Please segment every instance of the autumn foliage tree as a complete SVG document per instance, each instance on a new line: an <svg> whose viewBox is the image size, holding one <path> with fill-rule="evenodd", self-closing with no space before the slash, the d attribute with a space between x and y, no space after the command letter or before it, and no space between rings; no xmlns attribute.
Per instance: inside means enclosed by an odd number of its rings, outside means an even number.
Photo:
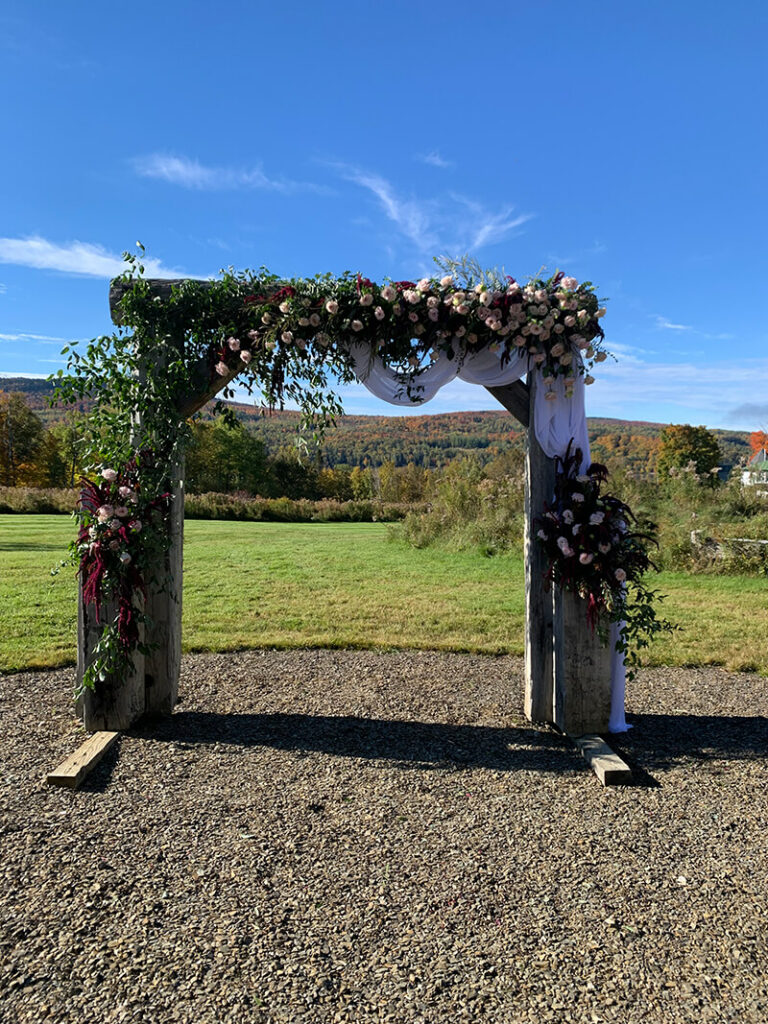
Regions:
<svg viewBox="0 0 768 1024"><path fill-rule="evenodd" d="M752 432L749 436L749 441L752 453L755 454L764 449L768 452L768 432L759 430Z"/></svg>
<svg viewBox="0 0 768 1024"><path fill-rule="evenodd" d="M722 457L720 446L715 435L704 426L685 425L669 425L662 431L657 468L659 478L664 479L670 475L670 470L683 469L692 464L698 477L715 482L716 478L712 471L720 464Z"/></svg>

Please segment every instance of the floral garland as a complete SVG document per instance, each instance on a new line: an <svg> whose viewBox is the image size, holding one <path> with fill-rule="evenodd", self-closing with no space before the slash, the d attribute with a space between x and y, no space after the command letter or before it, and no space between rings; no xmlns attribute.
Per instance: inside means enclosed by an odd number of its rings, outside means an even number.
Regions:
<svg viewBox="0 0 768 1024"><path fill-rule="evenodd" d="M321 360L332 350L343 359L350 343L367 345L388 365L398 367L418 385L418 375L438 350L460 359L462 352L492 347L504 363L515 353L525 354L542 375L548 398L555 399L552 383L559 374L564 378L566 395L571 395L576 373L583 374L587 385L594 379L586 370L607 357L600 320L605 314L591 285L559 273L546 280L535 279L523 286L508 276L500 288L483 282L461 288L452 276L377 284L360 275L292 281L265 293L246 293L227 334L211 347L211 376L229 377L248 366L263 379L265 364L269 364L275 394L279 392L287 359Z"/></svg>
<svg viewBox="0 0 768 1024"><path fill-rule="evenodd" d="M146 452L120 469L103 468L99 482L84 478L81 482L81 497L75 514L79 524L79 533L69 550L78 563L78 573L81 578L83 603L94 605L97 624L102 619L105 602L114 603L116 610L113 620L102 623L102 632L94 653L95 657L84 673L83 686L93 689L109 675L132 670L134 650L146 650L140 642L140 624L145 620L139 597L147 598L147 581L152 577L160 553L166 548L170 494L147 498L142 494L139 476L140 461L150 461Z"/></svg>
<svg viewBox="0 0 768 1024"><path fill-rule="evenodd" d="M609 622L623 623L617 647L634 667L638 662L637 649L647 646L656 633L674 628L668 621L657 617L653 605L660 595L646 587L642 577L650 570L656 569L648 553L650 545L657 545L655 524L648 523L644 532L634 529L637 519L628 505L616 497L600 492L608 477L606 466L594 462L581 474L582 452L569 446L565 456L557 460L555 500L534 523L537 538L549 558L544 580L585 599L588 624L607 642Z"/></svg>

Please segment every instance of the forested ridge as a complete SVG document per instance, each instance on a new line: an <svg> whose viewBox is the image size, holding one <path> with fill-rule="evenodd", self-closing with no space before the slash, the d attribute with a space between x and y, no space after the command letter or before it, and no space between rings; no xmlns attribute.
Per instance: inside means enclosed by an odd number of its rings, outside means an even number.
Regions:
<svg viewBox="0 0 768 1024"><path fill-rule="evenodd" d="M483 463L520 446L523 439L523 429L504 409L500 410L400 416L346 415L340 418L336 427L327 432L319 449L311 453L316 463L327 467L378 467L388 462L399 468L411 464L423 468L442 466L461 455L472 454ZM615 419L589 418L588 422L593 459L623 468L640 477L652 477L656 469L661 433L666 424ZM299 425L299 413L272 411L242 403L227 403L248 432L262 442L266 455L275 456L293 446ZM49 406L52 386L48 381L21 377L0 379L0 391L23 393L27 404L48 428L64 423L71 410ZM750 454L749 436L747 432L713 429L722 451L724 468L736 465ZM212 403L203 413L204 420L214 417Z"/></svg>

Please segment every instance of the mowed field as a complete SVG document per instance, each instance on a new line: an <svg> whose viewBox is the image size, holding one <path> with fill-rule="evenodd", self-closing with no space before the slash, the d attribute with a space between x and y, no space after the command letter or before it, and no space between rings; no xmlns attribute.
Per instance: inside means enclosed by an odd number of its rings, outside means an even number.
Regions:
<svg viewBox="0 0 768 1024"><path fill-rule="evenodd" d="M188 521L185 526L184 643L185 651L223 651L259 647L292 648L315 647L431 650L521 655L523 648L524 596L522 558L515 556L488 558L474 552L454 552L436 548L417 550L394 538L389 527L377 524L291 524ZM0 515L0 672L61 666L74 663L76 636L76 589L74 569L69 565L52 578L51 569L63 558L74 527L71 519L61 516ZM764 578L708 576L664 572L652 581L667 597L662 611L682 628L652 645L645 660L648 665L690 665L721 664L731 669L768 672L768 584Z"/></svg>

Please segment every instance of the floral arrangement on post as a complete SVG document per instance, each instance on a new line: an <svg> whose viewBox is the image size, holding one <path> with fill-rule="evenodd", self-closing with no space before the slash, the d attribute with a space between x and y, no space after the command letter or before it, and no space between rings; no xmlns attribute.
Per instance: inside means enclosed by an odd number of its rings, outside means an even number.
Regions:
<svg viewBox="0 0 768 1024"><path fill-rule="evenodd" d="M140 640L140 625L145 620L140 598L146 598L146 584L150 580L159 555L167 545L167 521L170 495L143 497L139 477L140 456L119 470L111 467L101 470L101 481L82 479L80 501L75 515L79 523L78 538L70 545L70 553L78 565L84 604L93 604L98 623L102 619L107 603L115 610L113 618L102 623L102 633L94 652L94 660L86 667L82 686L94 689L109 676L133 670L133 651L148 652ZM144 460L149 461L148 453L143 453Z"/></svg>
<svg viewBox="0 0 768 1024"><path fill-rule="evenodd" d="M555 500L535 522L536 536L549 557L545 579L554 585L577 594L585 600L587 618L593 630L597 629L603 643L607 643L609 623L622 623L617 644L630 667L629 678L639 662L638 650L647 646L656 633L674 629L672 624L656 615L654 604L661 596L646 586L643 576L655 567L648 554L650 545L657 545L655 524L647 523L643 532L633 528L638 521L628 505L616 497L602 493L601 489L608 477L607 468L595 462L581 473L582 451L569 446L565 456L556 460L557 468Z"/></svg>

